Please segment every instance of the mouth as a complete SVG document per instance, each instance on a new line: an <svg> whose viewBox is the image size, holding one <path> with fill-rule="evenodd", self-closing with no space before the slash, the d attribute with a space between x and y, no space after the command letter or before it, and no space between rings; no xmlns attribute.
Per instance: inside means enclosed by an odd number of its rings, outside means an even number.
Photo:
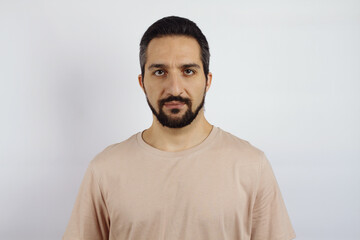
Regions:
<svg viewBox="0 0 360 240"><path fill-rule="evenodd" d="M183 106L186 105L184 102L177 101L172 101L168 102L165 102L164 105L166 108L171 109L177 109L185 107Z"/></svg>

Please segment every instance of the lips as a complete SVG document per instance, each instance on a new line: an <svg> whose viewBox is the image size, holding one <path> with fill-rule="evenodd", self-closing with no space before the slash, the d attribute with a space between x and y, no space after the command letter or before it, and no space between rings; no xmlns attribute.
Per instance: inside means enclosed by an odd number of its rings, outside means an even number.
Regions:
<svg viewBox="0 0 360 240"><path fill-rule="evenodd" d="M176 101L171 101L169 102L165 102L164 106L167 108L171 109L178 108L182 108L185 104L184 102Z"/></svg>

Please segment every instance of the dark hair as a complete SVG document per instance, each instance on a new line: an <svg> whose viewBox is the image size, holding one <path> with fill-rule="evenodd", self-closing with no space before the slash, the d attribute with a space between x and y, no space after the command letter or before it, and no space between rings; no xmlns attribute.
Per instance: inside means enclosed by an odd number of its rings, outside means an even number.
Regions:
<svg viewBox="0 0 360 240"><path fill-rule="evenodd" d="M152 39L162 37L164 36L179 35L192 37L197 40L201 50L201 59L206 79L209 71L209 65L210 55L208 43L205 37L199 28L195 23L188 19L180 17L174 16L169 16L161 19L152 24L146 31L143 36L140 42L140 52L139 54L141 70L142 78L144 81L145 65L147 56L146 55L147 48L149 44Z"/></svg>

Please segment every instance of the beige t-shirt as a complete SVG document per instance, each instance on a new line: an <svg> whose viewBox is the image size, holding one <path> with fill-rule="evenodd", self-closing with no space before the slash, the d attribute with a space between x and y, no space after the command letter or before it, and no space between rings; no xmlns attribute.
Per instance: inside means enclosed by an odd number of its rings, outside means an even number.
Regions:
<svg viewBox="0 0 360 240"><path fill-rule="evenodd" d="M63 240L240 240L289 240L296 237L290 221L276 180L271 167L263 152L246 142L214 126L208 137L200 144L189 149L177 152L167 152L159 150L145 143L140 132L120 143L109 146L91 161L82 182Z"/></svg>

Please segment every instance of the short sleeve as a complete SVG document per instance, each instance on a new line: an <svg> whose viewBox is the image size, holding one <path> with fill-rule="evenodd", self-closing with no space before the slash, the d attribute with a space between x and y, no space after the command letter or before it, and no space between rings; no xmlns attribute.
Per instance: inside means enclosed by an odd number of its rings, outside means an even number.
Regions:
<svg viewBox="0 0 360 240"><path fill-rule="evenodd" d="M260 168L259 183L252 216L252 227L251 240L289 240L295 238L295 233L291 223L277 182L270 164L264 154Z"/></svg>
<svg viewBox="0 0 360 240"><path fill-rule="evenodd" d="M109 239L109 230L110 224L109 217L104 199L99 186L98 180L95 175L92 167L92 163L90 163L87 169L81 184L69 222L63 237L63 240L105 240Z"/></svg>

